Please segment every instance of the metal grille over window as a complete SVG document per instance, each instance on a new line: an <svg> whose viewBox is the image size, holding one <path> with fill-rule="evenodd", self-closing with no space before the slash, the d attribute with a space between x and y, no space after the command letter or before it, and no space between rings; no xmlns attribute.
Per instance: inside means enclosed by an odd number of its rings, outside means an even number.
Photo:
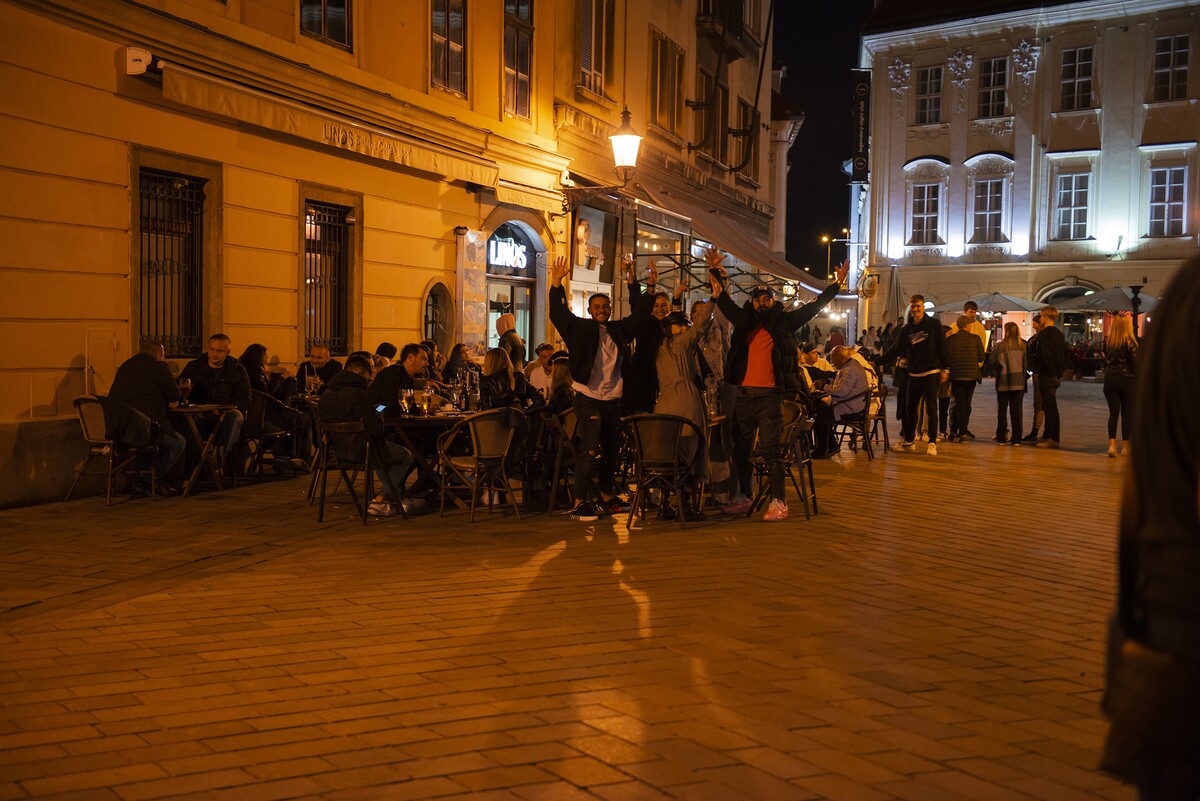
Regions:
<svg viewBox="0 0 1200 801"><path fill-rule="evenodd" d="M316 203L309 200L305 212L305 340L306 351L315 345L327 345L334 354L346 354L348 338L348 284L351 242L352 210L346 207Z"/></svg>
<svg viewBox="0 0 1200 801"><path fill-rule="evenodd" d="M139 301L140 337L161 340L167 357L191 357L199 353L201 342L201 282L204 202L203 181L195 178L145 169L140 171L140 296Z"/></svg>

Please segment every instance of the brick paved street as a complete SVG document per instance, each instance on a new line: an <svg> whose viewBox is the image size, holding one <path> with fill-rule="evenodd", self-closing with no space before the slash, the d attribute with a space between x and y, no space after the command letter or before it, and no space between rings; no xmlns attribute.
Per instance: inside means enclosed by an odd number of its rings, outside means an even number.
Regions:
<svg viewBox="0 0 1200 801"><path fill-rule="evenodd" d="M1065 385L1063 451L992 444L995 397L987 383L977 396L973 444L942 445L940 457L895 452L871 461L851 453L817 466L821 514L808 522L796 503L789 523L711 522L682 531L673 523L627 532L623 523L576 524L564 518L498 519L469 525L464 513L360 524L343 505L319 527L297 480L180 500L125 502L106 510L101 498L0 513L0 798L147 799L608 799L909 801L1133 799L1133 792L1094 770L1105 726L1098 713L1105 619L1112 603L1117 488L1124 461L1104 458L1103 404L1098 385Z"/></svg>

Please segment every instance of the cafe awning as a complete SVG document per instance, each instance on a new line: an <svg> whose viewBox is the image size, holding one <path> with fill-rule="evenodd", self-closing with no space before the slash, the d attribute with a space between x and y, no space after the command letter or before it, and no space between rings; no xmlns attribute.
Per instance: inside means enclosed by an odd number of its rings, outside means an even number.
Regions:
<svg viewBox="0 0 1200 801"><path fill-rule="evenodd" d="M774 252L752 236L745 233L737 223L715 207L696 199L682 197L662 192L656 193L645 190L652 202L677 215L690 219L694 232L715 246L732 254L739 259L786 281L799 283L806 290L819 294L827 285L789 262L780 254Z"/></svg>
<svg viewBox="0 0 1200 801"><path fill-rule="evenodd" d="M291 100L171 63L162 66L164 99L207 113L258 127L409 168L487 187L497 187L500 168L492 161L399 132L368 125Z"/></svg>

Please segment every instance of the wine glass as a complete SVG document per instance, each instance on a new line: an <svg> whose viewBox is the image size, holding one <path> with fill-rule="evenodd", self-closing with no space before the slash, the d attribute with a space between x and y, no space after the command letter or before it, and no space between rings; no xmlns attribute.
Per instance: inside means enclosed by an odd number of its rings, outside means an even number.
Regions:
<svg viewBox="0 0 1200 801"><path fill-rule="evenodd" d="M193 384L191 378L179 378L180 404L184 406L188 405L188 396L192 390Z"/></svg>
<svg viewBox="0 0 1200 801"><path fill-rule="evenodd" d="M315 395L319 389L321 381L319 377L315 375L308 375L306 378L306 391L308 395Z"/></svg>
<svg viewBox="0 0 1200 801"><path fill-rule="evenodd" d="M413 414L415 410L414 393L414 389L402 389L401 391L400 404L403 410L409 414Z"/></svg>

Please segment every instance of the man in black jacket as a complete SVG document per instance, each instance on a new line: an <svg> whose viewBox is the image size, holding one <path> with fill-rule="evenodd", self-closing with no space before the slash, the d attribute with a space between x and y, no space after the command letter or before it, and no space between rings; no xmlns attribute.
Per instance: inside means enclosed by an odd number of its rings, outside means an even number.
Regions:
<svg viewBox="0 0 1200 801"><path fill-rule="evenodd" d="M177 490L167 482L167 475L185 451L186 444L183 436L172 429L167 410L179 402L181 393L165 361L163 347L157 340L143 339L139 352L128 359L117 370L107 397L126 403L159 425L159 436L155 443L159 449L155 470L157 487L161 495L177 495Z"/></svg>
<svg viewBox="0 0 1200 801"><path fill-rule="evenodd" d="M379 457L377 471L381 488L367 509L371 515L383 517L399 514L397 504L402 503L401 493L404 480L413 461L413 456L406 448L383 439L384 428L383 418L367 395L373 366L365 357L355 354L347 359L344 369L333 377L321 397L319 416L322 423L362 422L364 429L363 434L337 434L330 437L330 447L338 458L350 461L363 461L368 438ZM406 506L406 511L412 511L412 507Z"/></svg>
<svg viewBox="0 0 1200 801"><path fill-rule="evenodd" d="M309 360L299 366L297 377L298 388L303 391L308 391L308 382L309 378L315 378L317 386L316 392L320 394L336 374L342 370L342 363L331 357L329 346L322 344L313 344L310 349Z"/></svg>
<svg viewBox="0 0 1200 801"><path fill-rule="evenodd" d="M614 476L618 446L619 405L623 390L622 364L630 358L630 343L639 327L650 314L651 305L644 303L635 305L630 316L616 321L611 320L612 302L606 294L591 295L588 307L590 319L577 318L570 310L562 280L571 269L567 259L559 256L552 270L552 283L549 293L549 317L568 347L569 367L575 393L575 410L581 446L575 469L574 490L576 504L570 515L575 519L591 522L606 514L621 510L622 504L615 496ZM592 466L598 457L599 503L592 503L591 481Z"/></svg>
<svg viewBox="0 0 1200 801"><path fill-rule="evenodd" d="M914 294L910 299L910 319L900 330L892 346L880 359L885 363L903 356L907 361L908 382L901 430L901 448L908 449L914 446L919 406L923 399L929 434L927 454L937 456L938 414L937 392L939 384L949 379L949 359L945 339L940 322L925 313L925 298Z"/></svg>
<svg viewBox="0 0 1200 801"><path fill-rule="evenodd" d="M1036 375L1044 416L1044 439L1038 442L1040 447L1060 448L1060 417L1056 395L1068 362L1068 352L1064 335L1055 325L1058 314L1056 307L1045 306L1039 312L1043 328L1037 335L1036 359L1037 363Z"/></svg>
<svg viewBox="0 0 1200 801"><path fill-rule="evenodd" d="M207 354L188 363L180 373L180 380L189 379L194 383L190 400L199 404L207 403L237 406L236 410L228 413L224 418L214 444L214 457L219 465L224 465L226 457L238 439L243 425L245 412L249 406L251 391L248 375L242 365L235 359L229 358L231 340L221 332L210 336ZM205 436L213 424L212 418L204 417L197 423Z"/></svg>
<svg viewBox="0 0 1200 801"><path fill-rule="evenodd" d="M759 451L768 463L771 500L763 520L780 521L787 519L785 476L779 440L782 427L782 403L785 392L800 391L799 364L794 332L811 319L836 296L847 276L850 265L846 262L838 268L836 279L811 302L790 311L775 301L771 289L760 286L751 291L751 300L739 307L727 293L721 264L725 256L714 247L706 255L714 299L720 311L733 326L724 380L738 387L734 411L739 436L735 440L734 462L743 492L751 487L751 453L758 431ZM722 509L726 514L746 514L753 503L743 496L733 500Z"/></svg>
<svg viewBox="0 0 1200 801"><path fill-rule="evenodd" d="M398 361L381 370L370 385L369 398L372 404L385 406L384 414L389 416L401 414L405 411L400 406L399 397L402 390L410 390L416 387L416 376L422 372L428 363L428 353L419 343L409 343L402 348Z"/></svg>

